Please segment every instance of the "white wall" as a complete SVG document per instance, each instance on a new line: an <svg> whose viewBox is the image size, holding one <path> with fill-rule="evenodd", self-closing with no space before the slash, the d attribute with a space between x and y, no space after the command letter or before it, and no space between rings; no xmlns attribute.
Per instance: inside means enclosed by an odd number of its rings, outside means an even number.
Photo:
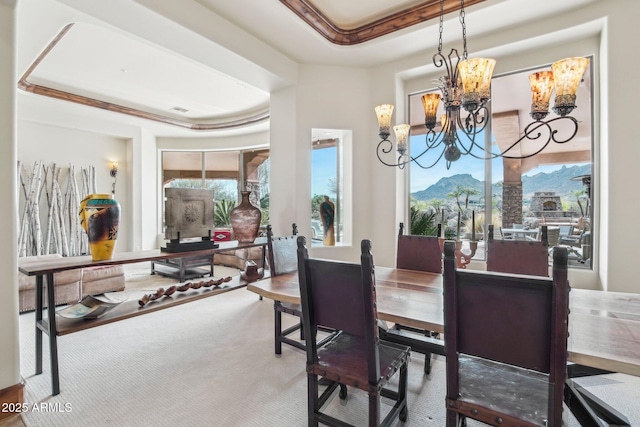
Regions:
<svg viewBox="0 0 640 427"><path fill-rule="evenodd" d="M603 89L601 133L602 137L602 154L600 191L602 195L600 203L601 232L599 237L602 243L600 248L601 276L606 289L613 291L640 292L635 255L640 237L640 228L633 223L640 210L640 200L637 196L637 170L640 157L640 145L637 140L638 128L635 112L639 95L638 86L632 84L636 69L640 69L640 56L633 54L637 41L640 37L640 28L636 19L640 14L640 2L633 0L616 1L616 7L610 10L611 2L599 2L598 11L610 13L603 42L606 56L603 60L602 76L604 80Z"/></svg>
<svg viewBox="0 0 640 427"><path fill-rule="evenodd" d="M16 112L15 97L15 65L14 2L9 0L0 0L0 71L0 161L2 165L0 169L0 198L4 209L3 221L0 221L0 234L5 241L0 247L0 269L3 273L3 279L0 284L0 332L0 367L0 390L20 383L20 369L18 322L17 252L13 242L17 242L17 229L12 218L16 218L17 212L16 146L15 141Z"/></svg>
<svg viewBox="0 0 640 427"><path fill-rule="evenodd" d="M312 128L352 130L352 158L350 167L352 176L345 176L351 183L351 196L345 209L351 209L353 222L344 226L352 226L352 244L332 247L310 247L310 255L352 261L359 260L361 239L370 238L368 231L371 227L371 207L369 201L369 172L371 163L367 159L371 142L367 125L369 116L375 117L373 111L368 108L370 104L369 85L370 77L368 70L340 67L301 65L298 74L299 82L295 93L291 94L295 99L295 103L272 103L272 129L279 129L282 119L286 121L287 136L271 135L272 150L271 155L271 214L274 218L287 217L288 221L278 226L287 231L295 221L301 234L310 229L311 211L311 134ZM295 217L277 202L292 197L294 206ZM295 114L291 116L279 110L288 111L291 105L295 105ZM374 250L383 252L385 248L381 246L374 246ZM285 155L287 160L278 159L277 155ZM387 205L379 208L387 210ZM295 170L295 177L290 174Z"/></svg>

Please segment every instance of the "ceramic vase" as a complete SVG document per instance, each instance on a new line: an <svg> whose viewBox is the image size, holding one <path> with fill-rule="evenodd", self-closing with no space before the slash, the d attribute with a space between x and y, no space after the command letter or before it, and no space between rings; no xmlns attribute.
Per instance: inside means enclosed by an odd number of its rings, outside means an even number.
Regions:
<svg viewBox="0 0 640 427"><path fill-rule="evenodd" d="M245 270L241 272L241 278L248 282L253 282L264 277L264 269L259 267L255 262L249 261L248 260Z"/></svg>
<svg viewBox="0 0 640 427"><path fill-rule="evenodd" d="M251 191L241 191L242 196L241 203L230 212L231 224L236 240L240 243L252 243L257 236L259 230L261 219L261 210L251 204L249 198Z"/></svg>
<svg viewBox="0 0 640 427"><path fill-rule="evenodd" d="M324 196L324 200L320 206L320 216L322 221L323 227L323 245L328 246L335 246L335 232L334 225L335 205L330 200L328 196Z"/></svg>
<svg viewBox="0 0 640 427"><path fill-rule="evenodd" d="M90 194L81 201L79 213L81 224L88 237L90 252L94 261L107 260L111 259L115 248L119 225L121 211L119 203L108 194Z"/></svg>

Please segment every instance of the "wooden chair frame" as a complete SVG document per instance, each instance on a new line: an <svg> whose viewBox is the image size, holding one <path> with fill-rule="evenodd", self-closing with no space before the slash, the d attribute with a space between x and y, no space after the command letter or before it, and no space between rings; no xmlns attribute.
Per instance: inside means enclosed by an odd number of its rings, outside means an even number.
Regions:
<svg viewBox="0 0 640 427"><path fill-rule="evenodd" d="M274 303L274 351L277 356L281 355L283 343L304 351L306 347L304 343L304 336L302 318L302 309L300 304L285 303L275 300ZM267 242L268 260L271 276L275 276L296 271L297 271L297 226L294 222L292 225L292 235L286 236L274 237L271 225L267 225ZM282 321L282 312L299 318L299 322L283 330ZM300 341L289 336L300 330ZM332 336L326 336L320 342L321 345L329 340ZM330 334L336 332L332 330L325 330ZM290 251L290 253L282 253L285 251Z"/></svg>
<svg viewBox="0 0 640 427"><path fill-rule="evenodd" d="M567 251L563 248L555 248L552 278L463 270L456 269L455 242L447 241L445 245L444 274L445 337L447 368L447 385L446 402L448 427L459 427L467 417L495 426L543 426L558 427L562 426L563 394L567 372L567 339L568 335L569 287L567 276ZM468 388L461 394L467 375L463 376L460 371L466 362L464 358L471 360L487 360L518 371L548 376L548 385L542 387L542 399L547 408L546 420L533 417L524 418L483 401L498 387L479 386L486 379L501 379L503 374L493 374L487 369L482 369L482 375L475 379L483 395L474 401L474 394ZM514 408L504 401L521 389L510 384L491 402ZM525 390L531 390L539 381L528 379L527 375L518 375L518 384ZM526 401L532 403L537 397L527 395Z"/></svg>
<svg viewBox="0 0 640 427"><path fill-rule="evenodd" d="M355 387L369 393L368 426L390 426L395 424L398 418L403 421L407 419L407 389L409 348L382 341L378 337L373 258L370 251L371 243L367 239L361 242L361 263L357 264L309 258L305 239L302 235L298 239L298 268L307 356L308 408L308 426L317 426L319 422L326 425L343 427L350 424L320 411L340 384ZM340 331L329 343L321 347L316 342L316 336L319 325ZM384 419L380 422L381 396L394 400L394 405ZM385 388L387 381L400 371L398 391ZM320 377L327 386L323 393L319 393Z"/></svg>
<svg viewBox="0 0 640 427"><path fill-rule="evenodd" d="M397 247L396 268L432 272L442 274L442 253L440 245L440 238L436 236L404 235L404 224L400 222L397 240ZM425 374L430 374L432 353L444 355L444 349L443 342L438 339L438 334L430 331L397 324L390 330L384 322L379 322L381 338L387 341L410 346L413 351L424 354L425 358L424 369Z"/></svg>

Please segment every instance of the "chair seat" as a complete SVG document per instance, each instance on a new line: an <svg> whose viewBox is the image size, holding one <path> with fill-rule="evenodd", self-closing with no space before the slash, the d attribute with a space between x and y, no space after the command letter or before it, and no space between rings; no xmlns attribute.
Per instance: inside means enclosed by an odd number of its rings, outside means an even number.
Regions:
<svg viewBox="0 0 640 427"><path fill-rule="evenodd" d="M475 405L481 405L498 412L513 416L519 420L525 420L536 426L546 426L549 388L548 375L539 372L461 354L459 358L460 394L460 398L455 402L450 402L461 409L466 401ZM481 419L482 414L476 414L475 419Z"/></svg>
<svg viewBox="0 0 640 427"><path fill-rule="evenodd" d="M318 364L307 366L307 372L325 377L329 379L367 391L372 388L378 388L386 383L408 358L410 351L409 347L381 341L379 347L380 378L377 384L369 384L366 364L362 362L367 359L367 351L364 339L340 332L329 342L318 350Z"/></svg>

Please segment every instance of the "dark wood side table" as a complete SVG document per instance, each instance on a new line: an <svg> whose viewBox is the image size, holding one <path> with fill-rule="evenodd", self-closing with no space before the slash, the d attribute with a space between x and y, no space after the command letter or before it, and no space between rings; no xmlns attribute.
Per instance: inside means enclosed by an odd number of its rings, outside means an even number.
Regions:
<svg viewBox="0 0 640 427"><path fill-rule="evenodd" d="M56 315L54 284L54 274L58 272L88 267L115 265L180 258L185 256L185 252L177 253L163 252L157 249L154 250L115 253L111 260L94 261L88 256L63 257L45 260L18 260L18 270L28 276L36 276L35 342L36 348L35 375L41 374L43 370L42 362L43 344L42 333L48 334L49 339L50 359L52 382L52 395L60 394L57 337L67 334L159 310L165 308L246 286L246 282L236 279L223 288L216 291L206 288L186 298L170 298L160 303L156 303L142 307L135 301L126 301L101 318L92 320L73 320L70 326L66 319L59 319ZM258 238L253 243L223 242L218 248L189 252L191 257L213 257L215 253L253 247L262 247L263 263L266 252L267 238ZM47 317L44 319L44 287L46 283L47 289ZM57 328L60 322L61 328Z"/></svg>

